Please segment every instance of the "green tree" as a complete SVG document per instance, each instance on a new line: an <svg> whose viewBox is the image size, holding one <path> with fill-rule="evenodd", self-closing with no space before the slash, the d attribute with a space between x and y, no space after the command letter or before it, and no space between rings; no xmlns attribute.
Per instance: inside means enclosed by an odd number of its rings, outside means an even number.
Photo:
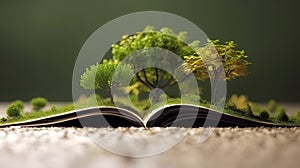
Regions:
<svg viewBox="0 0 300 168"><path fill-rule="evenodd" d="M165 89L187 79L191 74L195 73L198 80L205 80L210 76L215 80L225 79L229 80L241 76L247 75L247 67L250 63L246 59L245 51L236 49L236 44L232 41L222 44L217 40L209 40L204 47L200 47L199 41L195 41L190 44L185 44L184 41L187 37L187 33L183 32L175 33L171 28L164 28L155 32L154 27L148 26L141 32L131 35L124 35L118 43L112 45L112 56L111 60L99 64L93 65L81 76L81 86L86 89L103 89L107 91L111 88L111 79L117 64L119 64L124 58L133 59L138 59L134 62L148 62L142 59L140 61L138 57L128 57L128 56L144 49L146 51L141 53L146 55L157 54L149 52L151 48L159 48L164 49L165 52L159 52L162 59L157 61L172 65L175 60L170 60L169 54L175 54L185 61L184 65L182 65L183 73L178 73L184 77L178 81L169 73L161 69L155 67L151 68L142 69L137 65L131 67L135 73L135 78L133 79L133 83L138 82L144 85L148 91L155 88ZM135 89L134 94L135 93L140 93L135 90L141 85L135 85L128 90ZM225 75L221 76L222 68L222 62L224 66ZM221 56L221 63L219 60L218 54ZM206 65L208 65L208 71L207 73ZM112 62L115 64L110 64L107 62ZM159 97L157 94L157 101Z"/></svg>
<svg viewBox="0 0 300 168"><path fill-rule="evenodd" d="M113 45L112 49L113 59L120 61L129 55L135 52L143 49L146 50L150 48L161 48L176 54L177 55L182 58L185 56L194 55L196 54L194 50L188 45L184 43L185 38L186 40L187 32L179 32L177 35L171 28L163 28L159 31L154 31L154 27L148 26L142 31L130 36L126 35L122 37L122 38L118 43ZM136 80L145 85L149 89L159 88L164 89L171 86L176 84L177 82L172 75L163 70L153 67L155 68L150 68L144 69L136 73ZM168 52L160 52L159 54L163 55L162 60L157 61L164 61L164 63L172 62L174 60L169 60ZM132 67L137 69L140 67ZM134 59L138 59L135 56ZM145 61L144 59L140 61ZM151 51L150 56L151 58ZM195 45L195 43L192 44Z"/></svg>
<svg viewBox="0 0 300 168"><path fill-rule="evenodd" d="M42 97L35 97L37 98L33 98L31 101L32 107L33 105L33 110L38 111L45 107L48 103L47 99L46 99Z"/></svg>
<svg viewBox="0 0 300 168"><path fill-rule="evenodd" d="M271 99L271 101L270 99L267 105L267 110L271 113L275 113L275 112L278 107L278 106L275 100Z"/></svg>
<svg viewBox="0 0 300 168"><path fill-rule="evenodd" d="M123 36L118 43L112 45L112 59L107 61L107 60L100 64L92 65L81 77L81 86L86 89L102 89L108 91L111 89L111 85L112 75L115 75L115 71L118 64L126 57L131 54L135 52L143 49L149 51L148 48L160 48L170 52L162 52L164 60L156 60L159 61L165 61L165 63L169 63L171 66L173 60L168 60L168 54L171 52L176 54L182 58L185 56L190 55L196 54L194 50L188 45L183 42L186 37L187 32L180 32L177 34L171 29L167 28L163 28L159 31L154 31L153 27L148 26L142 31L130 36L126 35ZM165 89L173 85L177 84L177 82L173 76L167 72L158 68L148 68L138 71L140 65L135 65L135 67L131 67L133 71L138 73L134 73L134 77L131 87L129 87L127 91L137 93L136 88L141 88L140 85L134 85L134 83L138 82L148 89L145 90L149 91L151 89L158 88ZM144 60L135 60L135 62L140 61L146 61ZM197 45L196 42L191 45ZM139 59L134 57L133 59ZM160 97L157 95L157 99ZM151 51L150 54L151 57Z"/></svg>
<svg viewBox="0 0 300 168"><path fill-rule="evenodd" d="M14 117L19 117L23 115L23 111L21 106L20 108L20 105L15 103L13 103L9 105L6 111L7 116L9 117L16 118Z"/></svg>
<svg viewBox="0 0 300 168"><path fill-rule="evenodd" d="M112 86L113 75L120 79L119 80L129 78L130 73L133 73L131 68L129 65L125 65L119 64L119 62L118 61L108 60L104 60L101 64L97 63L96 65L91 65L90 68L87 68L84 74L81 76L80 85L84 88L88 90L94 90L94 89L98 90L105 91L107 95L109 95L112 102L112 95L110 94ZM120 85L120 83L118 80L113 83L116 85ZM120 65L119 67L117 66Z"/></svg>
<svg viewBox="0 0 300 168"><path fill-rule="evenodd" d="M112 77L117 65L113 62L105 60L102 64L91 65L90 68L87 68L84 74L81 76L80 85L84 88L88 90L98 89L102 89L106 91L110 91L112 79Z"/></svg>
<svg viewBox="0 0 300 168"><path fill-rule="evenodd" d="M219 80L231 80L239 77L248 75L247 68L250 63L247 59L247 57L244 50L240 50L236 49L237 45L234 41L229 41L222 44L219 40L208 40L206 44L202 47L197 50L197 55L191 56L185 56L185 65L191 69L196 75L199 80L204 80L210 77L215 83ZM213 85L213 93L217 92L216 91L216 87L217 86Z"/></svg>

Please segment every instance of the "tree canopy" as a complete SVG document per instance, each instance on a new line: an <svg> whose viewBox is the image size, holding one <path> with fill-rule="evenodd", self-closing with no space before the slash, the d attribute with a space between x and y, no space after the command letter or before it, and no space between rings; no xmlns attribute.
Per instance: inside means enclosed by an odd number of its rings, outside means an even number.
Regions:
<svg viewBox="0 0 300 168"><path fill-rule="evenodd" d="M247 66L251 63L247 61L247 57L244 50L238 50L235 42L231 41L222 43L218 40L209 40L201 47L198 40L190 44L186 44L184 41L187 37L187 33L183 32L175 33L171 28L164 28L155 32L154 27L148 26L142 32L138 32L132 35L124 35L117 43L112 45L112 58L87 68L85 73L81 77L81 86L86 89L102 89L109 91L112 86L112 77L115 73L117 66L125 59L135 59L136 62L144 62L148 61L144 59L139 60L139 57L129 57L137 51L146 51L141 54L147 53L151 61L151 54L158 54L162 56L158 61L171 65L173 60L169 59L168 54L176 54L178 58L184 60L182 65L185 75L194 74L198 80L204 80L210 77L216 80L230 80L242 76L248 75ZM125 90L129 92L131 91L136 94L141 93L136 89L149 90L156 88L165 89L180 82L176 80L172 74L161 69L155 67L140 69L138 63L137 65L126 67L121 69L129 71L132 67L134 74L135 74L130 86ZM162 52L156 53L149 52L151 48L157 48L164 49Z"/></svg>
<svg viewBox="0 0 300 168"><path fill-rule="evenodd" d="M247 57L244 50L237 50L236 48L237 46L234 41L228 41L223 44L218 40L208 40L204 47L200 47L197 51L197 55L193 56L186 56L185 59L186 66L189 66L195 74L199 80L204 80L210 77L220 79L231 80L237 77L246 76L248 73L247 66L251 63L247 61ZM222 74L222 70L224 73Z"/></svg>
<svg viewBox="0 0 300 168"><path fill-rule="evenodd" d="M148 26L142 32L138 32L132 35L124 35L120 41L112 46L113 61L114 60L122 61L126 57L137 51L142 50L148 52L150 58L151 57L151 52L146 49L153 48L160 48L170 52L158 51L161 56L159 61L163 62L166 64L172 64L172 57L168 57L169 54L175 54L183 59L185 55L186 56L192 55L196 55L196 52L188 45L183 42L187 37L187 32L179 32L177 35L171 28L163 28L158 31L154 31L154 27ZM177 83L173 76L167 72L158 68L153 67L144 69L136 73L136 80L141 83L149 89L158 88L164 89ZM133 57L133 59L138 59L138 57ZM138 64L137 67L132 67L138 69L139 69ZM147 60L143 59L142 62ZM152 53L153 55L158 53ZM149 60L153 61L151 58Z"/></svg>

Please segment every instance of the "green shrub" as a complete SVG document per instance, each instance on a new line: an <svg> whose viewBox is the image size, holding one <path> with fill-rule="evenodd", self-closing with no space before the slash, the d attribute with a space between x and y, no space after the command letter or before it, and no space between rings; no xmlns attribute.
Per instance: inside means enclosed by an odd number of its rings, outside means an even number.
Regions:
<svg viewBox="0 0 300 168"><path fill-rule="evenodd" d="M38 111L45 107L48 103L48 102L45 98L39 97L35 98L34 97L31 101L32 107L33 105L33 110Z"/></svg>
<svg viewBox="0 0 300 168"><path fill-rule="evenodd" d="M281 106L278 106L276 110L277 115L278 114L284 112L286 112L285 107Z"/></svg>
<svg viewBox="0 0 300 168"><path fill-rule="evenodd" d="M7 118L3 117L1 118L0 119L0 123L8 121L7 120Z"/></svg>
<svg viewBox="0 0 300 168"><path fill-rule="evenodd" d="M246 106L240 110L244 112L244 116L251 117L253 117L254 116L252 110L251 111L251 107L248 103L247 106Z"/></svg>
<svg viewBox="0 0 300 168"><path fill-rule="evenodd" d="M227 109L233 110L237 110L237 108L235 104L233 102L229 101L228 101L225 106Z"/></svg>
<svg viewBox="0 0 300 168"><path fill-rule="evenodd" d="M265 108L263 106L256 104L252 103L251 106L253 108L251 108L254 114L258 115L262 113L264 111L266 111L267 112Z"/></svg>
<svg viewBox="0 0 300 168"><path fill-rule="evenodd" d="M300 119L300 111L299 109L296 113L296 117Z"/></svg>
<svg viewBox="0 0 300 168"><path fill-rule="evenodd" d="M264 111L259 114L259 118L264 121L268 121L270 116L268 112L266 111Z"/></svg>
<svg viewBox="0 0 300 168"><path fill-rule="evenodd" d="M7 116L13 118L19 117L23 115L23 111L19 104L15 104L13 103L9 105L6 111Z"/></svg>
<svg viewBox="0 0 300 168"><path fill-rule="evenodd" d="M23 110L24 108L24 102L20 100L17 100L12 103L13 104L14 104L18 106Z"/></svg>
<svg viewBox="0 0 300 168"><path fill-rule="evenodd" d="M289 118L285 112L286 111L280 111L277 116L277 120L281 122L285 122L289 121Z"/></svg>
<svg viewBox="0 0 300 168"><path fill-rule="evenodd" d="M277 104L275 100L270 100L268 103L267 108L270 113L274 113L276 110L278 105Z"/></svg>
<svg viewBox="0 0 300 168"><path fill-rule="evenodd" d="M52 106L51 109L52 113L53 112L59 111L58 110L56 106Z"/></svg>

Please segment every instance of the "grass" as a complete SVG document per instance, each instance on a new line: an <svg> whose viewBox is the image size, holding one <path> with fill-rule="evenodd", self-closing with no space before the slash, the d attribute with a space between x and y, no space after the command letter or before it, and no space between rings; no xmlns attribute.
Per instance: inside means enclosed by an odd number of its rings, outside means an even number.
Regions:
<svg viewBox="0 0 300 168"><path fill-rule="evenodd" d="M118 106L132 111L143 117L150 113L154 110L164 105L169 104L179 104L184 103L198 105L203 107L215 109L214 106L210 106L209 102L202 100L198 103L195 103L193 96L189 100L188 96L184 98L184 102L181 102L181 98L167 98L165 102L161 102L151 105L149 100L147 99L142 100L138 100L135 96L130 97L134 107L129 107L124 99L117 99L118 103ZM288 122L279 121L274 114L270 114L269 120L261 120L259 117L260 112L263 111L261 107L257 107L252 105L252 109L251 113L246 113L245 111L237 109L232 109L227 107L222 111L225 113L242 118L247 119L262 121L275 123L289 126L292 125L300 125L300 116L291 116ZM71 104L61 107L53 107L49 110L39 111L28 113L26 113L19 117L15 118L0 119L0 124L5 124L19 122L29 120L50 116L67 112L74 110L75 108L73 104ZM96 99L99 106L115 106L111 102L109 98L101 98L100 96L94 95L79 101L75 103L76 105L76 109L79 109L88 107L95 106L92 102Z"/></svg>
<svg viewBox="0 0 300 168"><path fill-rule="evenodd" d="M49 110L42 111L42 110L23 114L22 116L13 118L7 118L6 120L2 119L0 122L1 124L5 124L19 122L29 120L45 117L53 115L59 114L70 111L74 110L74 105L72 104L61 107L53 107Z"/></svg>

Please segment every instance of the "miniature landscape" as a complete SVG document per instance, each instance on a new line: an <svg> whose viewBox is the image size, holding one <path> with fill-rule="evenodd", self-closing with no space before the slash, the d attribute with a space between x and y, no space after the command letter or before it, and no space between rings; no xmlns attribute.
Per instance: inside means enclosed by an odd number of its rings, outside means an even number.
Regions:
<svg viewBox="0 0 300 168"><path fill-rule="evenodd" d="M251 168L300 168L300 91L298 46L300 37L299 7L300 1L258 1L196 1L162 0L142 1L138 0L122 1L0 1L0 77L0 167L5 168Z"/></svg>
<svg viewBox="0 0 300 168"><path fill-rule="evenodd" d="M6 110L7 117L1 118L0 123L3 125L47 117L85 108L91 107L91 100L96 99L98 106L114 106L114 101L118 101L121 107L133 111L143 118L155 108L162 106L162 99L166 100L166 104L195 104L207 109L219 111L213 108L218 104L211 104L210 101L202 98L198 101L194 95L178 95L176 88L177 82L171 74L158 68L152 68L144 69L136 73L129 86L118 86L125 92L129 94L131 100L135 107L131 107L127 104L121 98L113 101L113 96L110 92L112 87L112 77L114 73L121 73L115 71L123 71L127 72L136 67L132 67L121 65L121 68L117 69L121 60L134 51L151 47L158 47L170 50L178 55L185 61L182 66L187 76L191 74L195 75L198 81L203 81L212 78L216 81L219 80L231 80L239 77L248 75L247 68L249 64L244 50L238 50L236 44L232 41L221 43L220 40L208 40L204 45L200 45L200 41L195 41L187 45L183 42L187 37L187 33L183 32L175 33L171 28L166 28L156 31L154 27L148 26L142 31L130 36L124 35L117 44L112 45L112 57L94 65L91 65L81 77L80 85L87 90L96 90L97 93L92 95L82 95L75 103L76 107L72 104L60 107L53 106L50 110L41 110L46 106L48 101L44 98L40 97L31 100L32 107L32 111L24 112L24 103L18 100L9 105ZM291 116L287 115L284 107L277 104L274 100L270 100L266 107L262 106L250 101L246 95L233 95L225 102L225 97L217 101L225 103L224 114L227 114L245 119L278 124L278 126L300 126L300 110ZM149 99L148 95L151 90L157 88L163 89L167 93L172 86L171 95L162 95L158 94ZM224 66L225 77L221 75L222 69L218 61L218 54ZM209 66L206 66L204 62L210 62Z"/></svg>

